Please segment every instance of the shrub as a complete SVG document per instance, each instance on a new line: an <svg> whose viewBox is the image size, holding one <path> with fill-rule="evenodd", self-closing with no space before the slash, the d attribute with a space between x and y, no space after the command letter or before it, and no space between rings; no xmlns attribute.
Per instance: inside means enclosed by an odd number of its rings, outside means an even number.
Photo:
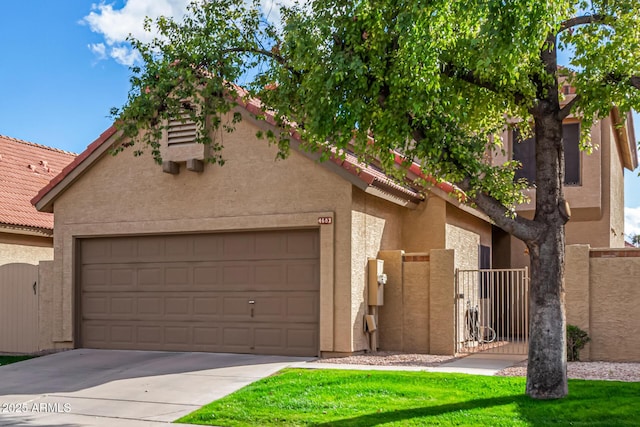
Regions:
<svg viewBox="0 0 640 427"><path fill-rule="evenodd" d="M567 354L567 361L579 361L579 351L591 340L587 333L578 327L573 325L567 325L566 332Z"/></svg>

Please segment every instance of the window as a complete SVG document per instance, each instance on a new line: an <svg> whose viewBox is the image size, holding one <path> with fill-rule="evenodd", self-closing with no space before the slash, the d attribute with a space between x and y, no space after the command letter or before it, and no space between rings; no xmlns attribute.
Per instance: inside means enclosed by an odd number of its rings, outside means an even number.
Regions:
<svg viewBox="0 0 640 427"><path fill-rule="evenodd" d="M579 123L563 124L563 141L565 161L565 174L564 185L581 185L580 172L580 152L579 147L580 127ZM522 168L516 171L515 179L525 178L531 184L535 183L536 172L535 167L535 137L522 140L517 130L513 130L513 160L519 160L522 164Z"/></svg>

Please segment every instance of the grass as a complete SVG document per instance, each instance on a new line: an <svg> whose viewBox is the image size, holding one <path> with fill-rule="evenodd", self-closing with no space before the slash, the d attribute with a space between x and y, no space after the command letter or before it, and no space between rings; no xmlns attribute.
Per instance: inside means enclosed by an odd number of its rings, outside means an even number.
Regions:
<svg viewBox="0 0 640 427"><path fill-rule="evenodd" d="M598 426L637 426L640 419L640 383L601 381L569 380L570 395L561 400L537 401L524 395L525 379L520 377L496 377L420 372L358 371L287 369L275 375L252 384L226 397L210 404L176 421L183 423L224 426L373 426L377 425L394 426Z"/></svg>
<svg viewBox="0 0 640 427"><path fill-rule="evenodd" d="M37 356L26 355L12 356L4 355L0 355L0 366L8 365L9 364L18 362L36 357Z"/></svg>

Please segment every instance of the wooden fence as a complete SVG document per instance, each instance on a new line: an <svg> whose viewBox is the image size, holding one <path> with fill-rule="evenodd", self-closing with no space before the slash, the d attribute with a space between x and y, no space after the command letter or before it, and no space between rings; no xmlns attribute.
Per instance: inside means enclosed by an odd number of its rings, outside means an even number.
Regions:
<svg viewBox="0 0 640 427"><path fill-rule="evenodd" d="M38 266L24 263L13 263L0 266L0 353L32 353L38 351L38 341L39 337L38 320Z"/></svg>

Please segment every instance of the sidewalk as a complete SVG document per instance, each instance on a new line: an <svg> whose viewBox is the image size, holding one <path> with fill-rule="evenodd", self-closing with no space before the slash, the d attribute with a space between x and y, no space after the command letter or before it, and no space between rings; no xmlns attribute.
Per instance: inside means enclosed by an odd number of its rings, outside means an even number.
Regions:
<svg viewBox="0 0 640 427"><path fill-rule="evenodd" d="M315 362L305 362L293 365L295 367L309 369L341 369L364 370L384 370L407 371L417 371L459 373L492 376L501 370L514 365L526 359L526 356L520 355L478 353L470 355L453 361L444 363L437 367L403 366L359 365L351 364L342 364Z"/></svg>

